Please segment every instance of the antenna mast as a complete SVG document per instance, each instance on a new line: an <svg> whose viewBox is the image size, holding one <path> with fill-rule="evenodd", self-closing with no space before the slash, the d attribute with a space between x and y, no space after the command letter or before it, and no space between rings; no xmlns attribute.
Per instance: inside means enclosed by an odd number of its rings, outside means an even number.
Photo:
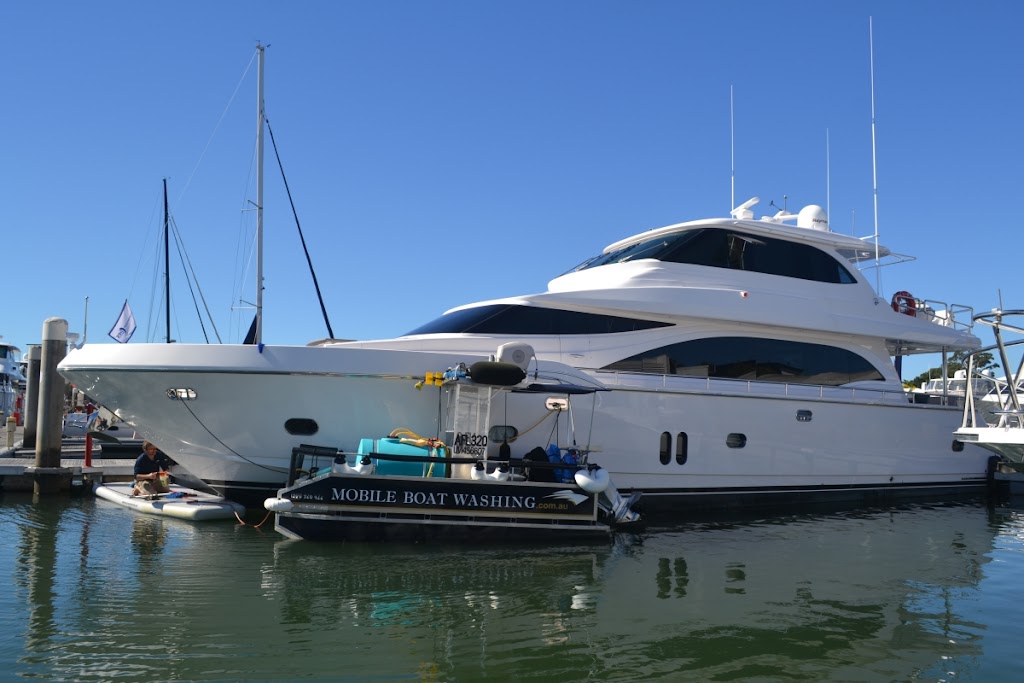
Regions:
<svg viewBox="0 0 1024 683"><path fill-rule="evenodd" d="M164 225L164 255L165 277L165 307L166 329L166 343L171 343L170 301L169 251L169 216L167 190L167 180L165 176L163 180Z"/></svg>
<svg viewBox="0 0 1024 683"><path fill-rule="evenodd" d="M262 341L263 257L263 133L265 116L264 107L264 58L265 46L258 42L256 47L258 54L258 71L257 166L257 193L256 202L257 220L256 224L257 240L256 307L256 321L254 343L259 345Z"/></svg>
<svg viewBox="0 0 1024 683"><path fill-rule="evenodd" d="M873 18L869 16L869 41L870 63L871 100L872 159L873 173L874 221L875 260L876 266L876 293L881 294L881 275L879 251L878 197L877 184L876 137L875 108L874 80L873 37Z"/></svg>
<svg viewBox="0 0 1024 683"><path fill-rule="evenodd" d="M79 347L80 349L86 343L87 337L88 311L89 296L85 296L85 301L84 312L83 331L81 341Z"/></svg>
<svg viewBox="0 0 1024 683"><path fill-rule="evenodd" d="M735 196L735 155L734 132L734 107L733 84L730 84L730 139L731 161L731 191L730 212L736 207Z"/></svg>

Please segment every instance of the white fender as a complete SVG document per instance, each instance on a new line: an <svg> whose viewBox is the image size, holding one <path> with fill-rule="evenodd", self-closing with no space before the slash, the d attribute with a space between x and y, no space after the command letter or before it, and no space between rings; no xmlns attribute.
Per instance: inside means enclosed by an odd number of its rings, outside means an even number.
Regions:
<svg viewBox="0 0 1024 683"><path fill-rule="evenodd" d="M351 466L344 462L335 462L332 466L333 473L347 475L363 475L372 474L375 468L371 459L367 456L363 456L362 458L358 459L355 465Z"/></svg>
<svg viewBox="0 0 1024 683"><path fill-rule="evenodd" d="M608 487L610 483L610 476L606 469L600 468L596 468L592 470L581 469L577 471L574 476L574 480L579 487L585 491L592 494L598 494L604 492Z"/></svg>
<svg viewBox="0 0 1024 683"><path fill-rule="evenodd" d="M371 458L367 456L363 456L362 458L359 458L354 466L350 467L351 472L358 475L364 475L373 474L375 467Z"/></svg>
<svg viewBox="0 0 1024 683"><path fill-rule="evenodd" d="M510 471L507 470L503 471L499 468L490 473L486 475L488 479L496 481L507 481L510 477Z"/></svg>
<svg viewBox="0 0 1024 683"><path fill-rule="evenodd" d="M484 479L488 476L484 465L482 461L477 461L473 467L471 471L471 478L474 480L480 480Z"/></svg>
<svg viewBox="0 0 1024 683"><path fill-rule="evenodd" d="M272 512L283 512L290 511L293 507L293 503L290 499L274 498L267 498L264 502L265 509Z"/></svg>

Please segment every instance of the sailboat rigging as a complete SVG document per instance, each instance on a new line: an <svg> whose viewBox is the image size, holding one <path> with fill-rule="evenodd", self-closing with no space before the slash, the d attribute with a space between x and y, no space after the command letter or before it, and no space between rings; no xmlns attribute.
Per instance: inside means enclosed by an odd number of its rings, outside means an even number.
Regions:
<svg viewBox="0 0 1024 683"><path fill-rule="evenodd" d="M265 110L264 93L264 78L265 46L258 42L256 47L258 56L257 115L256 168L256 222L257 260L255 316L243 343L261 345L263 337L263 229L263 170L264 148L264 126L270 134L275 156L300 238L329 337L334 338L333 330L331 326L312 261L299 221L294 201L284 172L283 165Z"/></svg>
<svg viewBox="0 0 1024 683"><path fill-rule="evenodd" d="M187 284L195 309L196 314L205 342L210 343L197 296L201 299L208 319L217 342L220 343L220 336L201 289L198 284L198 280L184 246L183 239L176 225L172 220L169 212L167 179L163 178L163 205L164 209L163 230L164 276L164 296L165 342L170 344L175 341L171 335L170 238L173 230L175 244L182 267L184 278Z"/></svg>
<svg viewBox="0 0 1024 683"><path fill-rule="evenodd" d="M275 155L323 316L330 339L334 337L310 254L300 225L294 200L284 172L283 164L265 111L264 96L264 77L265 45L257 43L258 68L256 161L255 165L256 195L254 206L256 213L256 283L255 314L242 344L261 345L263 340L264 236L263 194L264 184L264 126L270 134ZM193 290L194 271L183 246L182 238L171 218L169 207L167 178L163 178L163 258L164 280L163 284L165 343L173 343L171 327L170 238L173 231L184 272L206 343L210 341L196 295L201 298L205 313L211 324L217 342L222 341L197 281ZM120 317L109 335L121 343L127 342L135 328L134 316L126 298ZM151 301L150 310L156 312L157 302ZM154 280L154 293L158 291Z"/></svg>
<svg viewBox="0 0 1024 683"><path fill-rule="evenodd" d="M257 195L256 199L257 231L256 311L252 331L252 342L247 339L246 343L262 344L263 301L263 130L265 117L264 102L264 71L265 47L257 41L258 65L257 108L258 112L257 121L257 162L256 175Z"/></svg>
<svg viewBox="0 0 1024 683"><path fill-rule="evenodd" d="M171 343L170 304L170 281L169 258L169 214L167 192L167 179L163 178L164 228L165 294L166 330L166 343Z"/></svg>

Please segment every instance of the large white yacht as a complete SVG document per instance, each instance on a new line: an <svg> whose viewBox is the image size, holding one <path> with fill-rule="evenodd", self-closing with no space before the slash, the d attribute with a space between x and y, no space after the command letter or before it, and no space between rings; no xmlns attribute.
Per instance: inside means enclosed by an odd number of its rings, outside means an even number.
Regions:
<svg viewBox="0 0 1024 683"><path fill-rule="evenodd" d="M804 501L872 501L978 492L985 485L989 452L951 439L960 417L959 408L913 402L904 389L892 358L917 353L975 349L980 342L957 317L901 290L892 301L877 294L857 266L891 255L884 247L830 231L820 206L755 220L747 202L727 218L687 222L641 233L608 246L603 252L551 281L546 292L467 305L454 309L398 338L360 342L327 340L305 346L136 344L88 346L72 351L58 368L69 381L135 426L185 468L231 498L256 501L284 484L292 447L305 443L356 451L362 438L377 438L399 428L445 440L440 391L426 374L494 357L519 363L529 372L522 388L539 381L600 390L576 400L571 414L529 392L513 392L491 411L491 424L513 426L512 457L567 439L569 421L582 449L609 470L619 490L642 491L647 509L782 504ZM493 429L485 451L494 457L499 447Z"/></svg>

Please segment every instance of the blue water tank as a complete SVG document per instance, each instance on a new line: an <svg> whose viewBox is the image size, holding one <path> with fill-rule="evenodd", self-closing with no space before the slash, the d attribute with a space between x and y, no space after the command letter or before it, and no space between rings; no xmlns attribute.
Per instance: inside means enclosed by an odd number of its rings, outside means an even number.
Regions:
<svg viewBox="0 0 1024 683"><path fill-rule="evenodd" d="M358 452L361 456L374 453L398 455L425 458L436 455L442 457L447 454L441 451L436 452L429 447L403 443L397 438L370 439L366 438L360 440ZM425 462L419 463L412 461L400 461L372 458L375 465L375 473L383 475L397 475L421 477L425 476L444 477L446 473L446 464Z"/></svg>

